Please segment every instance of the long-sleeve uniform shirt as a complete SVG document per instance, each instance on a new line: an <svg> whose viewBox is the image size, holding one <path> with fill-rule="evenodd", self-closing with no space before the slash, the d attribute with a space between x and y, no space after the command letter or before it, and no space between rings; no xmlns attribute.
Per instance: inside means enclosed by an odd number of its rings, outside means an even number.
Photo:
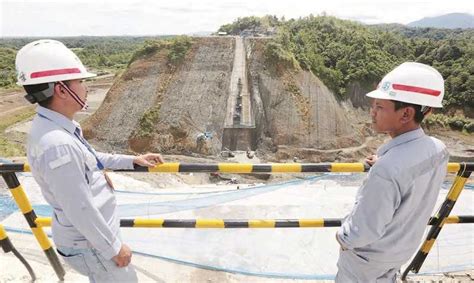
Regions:
<svg viewBox="0 0 474 283"><path fill-rule="evenodd" d="M440 188L447 172L447 164L449 155L444 144L435 138L427 136L421 128L403 134L394 138L389 142L380 147L377 153L378 159L370 170L366 179L356 195L356 200L352 211L346 218L337 234L339 240L343 246L369 261L401 264L405 262L411 257L418 247L437 199Z"/></svg>
<svg viewBox="0 0 474 283"><path fill-rule="evenodd" d="M76 135L82 135L79 124L54 111L38 106L36 116L33 121L32 127L28 137L27 154L33 176L41 188L43 196L53 209L52 233L55 244L59 246L75 248L95 248L108 260L119 253L122 244L120 239L119 222L116 209L116 199L112 189L107 183L103 172L99 168L99 161L105 168L114 169L126 169L133 168L133 156L107 154L94 151L89 145L85 145Z"/></svg>

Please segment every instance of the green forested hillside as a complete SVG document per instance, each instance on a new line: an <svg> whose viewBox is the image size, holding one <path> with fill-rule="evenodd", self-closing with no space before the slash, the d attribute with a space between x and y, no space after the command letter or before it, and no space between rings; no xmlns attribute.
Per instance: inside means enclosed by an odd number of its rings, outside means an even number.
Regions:
<svg viewBox="0 0 474 283"><path fill-rule="evenodd" d="M340 96L344 96L351 82L358 82L363 85L374 87L389 70L404 61L415 61L425 63L433 66L441 72L446 81L446 108L467 107L470 112L474 107L474 30L453 30L426 28L408 28L401 25L388 25L368 26L358 23L327 16L310 16L294 20L278 20L268 21L269 16L262 18L260 25L257 18L240 18L233 23L221 27L221 30L241 32L244 28L249 26L255 29L264 28L269 26L277 27L277 32L273 40L267 46L267 58L275 62L285 62L290 66L295 65L310 70L323 80L326 85Z"/></svg>
<svg viewBox="0 0 474 283"><path fill-rule="evenodd" d="M14 85L16 81L15 70L15 62L16 50L11 48L5 47L0 47L0 88L8 87Z"/></svg>
<svg viewBox="0 0 474 283"><path fill-rule="evenodd" d="M113 73L126 67L135 51L141 47L146 40L155 39L151 37L61 37L56 39L62 42L76 53L87 67L98 73ZM30 42L39 38L1 38L0 43L0 88L6 88L15 86L16 81L14 64L16 53L21 47Z"/></svg>
<svg viewBox="0 0 474 283"><path fill-rule="evenodd" d="M334 92L342 97L348 92L347 87L353 82L372 88L376 85L383 75L396 65L408 60L430 64L441 72L446 81L446 109L455 108L463 108L473 112L474 105L474 30L421 28L410 28L400 25L381 25L369 26L328 16L310 16L302 18L286 20L272 16L239 18L235 22L221 26L220 31L225 31L231 34L238 34L250 30L260 33L270 29L274 36L267 46L266 55L270 62L287 63L287 66L304 68L313 71ZM144 42L155 38L145 37L63 37L58 39L74 49L85 65L97 72L115 72L127 66L136 50L136 56L153 41ZM0 88L13 87L15 83L14 59L17 50L35 38L2 38L0 42Z"/></svg>

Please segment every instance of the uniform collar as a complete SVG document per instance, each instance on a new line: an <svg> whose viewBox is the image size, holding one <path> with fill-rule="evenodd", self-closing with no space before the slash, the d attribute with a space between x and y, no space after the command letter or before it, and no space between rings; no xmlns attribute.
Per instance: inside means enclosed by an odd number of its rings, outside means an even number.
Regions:
<svg viewBox="0 0 474 283"><path fill-rule="evenodd" d="M80 128L80 125L76 121L68 119L67 117L57 112L38 105L36 111L39 116L45 118L49 120L68 131L69 133L74 134L76 128Z"/></svg>
<svg viewBox="0 0 474 283"><path fill-rule="evenodd" d="M377 152L377 156L381 156L388 152L391 149L401 144L406 143L419 138L423 137L425 134L422 128L420 126L420 128L404 133L392 139L387 143L383 145L379 148Z"/></svg>

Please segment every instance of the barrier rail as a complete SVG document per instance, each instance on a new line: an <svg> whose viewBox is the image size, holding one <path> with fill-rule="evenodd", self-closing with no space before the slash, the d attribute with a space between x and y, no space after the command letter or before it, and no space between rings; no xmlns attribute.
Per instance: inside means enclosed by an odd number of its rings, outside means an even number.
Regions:
<svg viewBox="0 0 474 283"><path fill-rule="evenodd" d="M18 252L9 239L7 234L3 226L3 225L0 224L0 245L5 253L12 252L22 263L30 274L32 281L36 281L36 276L31 266L30 265L22 255Z"/></svg>
<svg viewBox="0 0 474 283"><path fill-rule="evenodd" d="M120 219L120 227L147 228L234 228L312 228L335 227L341 226L342 218L328 218L306 219L256 219L242 220L220 219L152 219L137 218L133 219ZM474 223L474 216L466 215L459 215L446 218L445 224L470 224ZM35 223L41 227L50 227L52 219L49 217L37 217ZM438 218L431 217L427 225L437 225Z"/></svg>
<svg viewBox="0 0 474 283"><path fill-rule="evenodd" d="M117 172L139 172L162 173L215 173L213 172L227 173L297 173L350 172L366 172L371 168L363 163L295 163L287 164L283 163L263 164L223 163L210 164L176 163L164 163L151 168L147 167L137 166L133 169L119 170L113 170ZM10 163L4 164L0 163L0 173L29 172L30 168L28 164L18 163ZM447 167L449 173L453 173L458 172L461 168L461 163L449 163ZM474 163L463 163L465 167L465 171L474 171Z"/></svg>
<svg viewBox="0 0 474 283"><path fill-rule="evenodd" d="M133 169L127 170L114 170L120 172L180 173L212 173L216 172L225 173L293 173L342 172L366 172L371 168L363 163L316 163L302 164L298 163L286 164L248 164L228 163L206 164L164 163L152 168L137 166ZM174 228L271 228L336 227L341 225L341 219L320 219L278 220L267 219L245 220L204 219L186 220L156 219L121 219L121 227L151 227ZM458 173L445 200L435 216L431 218L429 222L432 226L424 243L401 277L403 281L406 277L409 271L418 272L432 247L444 224L457 223L473 223L474 216L458 216L448 217L472 171L474 171L474 163L448 163L447 170L451 173L456 172ZM51 218L37 217L16 176L15 172L30 172L29 164L13 163L6 164L0 163L0 172L5 180L15 200L26 219L32 231L54 269L59 279L63 280L65 273L51 244L42 228L51 225Z"/></svg>

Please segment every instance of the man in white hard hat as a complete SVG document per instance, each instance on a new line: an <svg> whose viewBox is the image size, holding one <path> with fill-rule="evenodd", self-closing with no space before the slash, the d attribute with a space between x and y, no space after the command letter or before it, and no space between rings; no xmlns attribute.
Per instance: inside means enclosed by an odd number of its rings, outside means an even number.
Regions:
<svg viewBox="0 0 474 283"><path fill-rule="evenodd" d="M59 41L51 40L39 40L26 45L17 53L16 66L18 77L18 84L23 86L27 93L26 98L32 103L38 103L37 112L28 137L27 154L33 176L39 185L46 200L53 207L52 233L58 252L71 267L89 278L91 282L137 281L136 272L130 263L132 254L130 248L121 239L113 186L103 169L131 169L134 165L153 166L164 161L159 154L148 154L139 156L113 155L95 151L84 138L79 124L73 120L74 114L86 107L88 89L82 80L96 75L88 72L76 55Z"/></svg>
<svg viewBox="0 0 474 283"><path fill-rule="evenodd" d="M373 99L371 113L373 128L380 133L386 133L391 136L391 140L379 148L375 159L371 160L372 166L365 181L358 191L353 209L343 222L335 237L341 246L336 282L395 282L398 270L414 253L419 245L437 199L438 194L447 172L448 154L445 146L440 140L427 136L420 127L420 123L433 107L441 107L444 94L444 81L441 75L432 67L420 63L406 62L397 67L384 77L376 90L366 94Z"/></svg>

